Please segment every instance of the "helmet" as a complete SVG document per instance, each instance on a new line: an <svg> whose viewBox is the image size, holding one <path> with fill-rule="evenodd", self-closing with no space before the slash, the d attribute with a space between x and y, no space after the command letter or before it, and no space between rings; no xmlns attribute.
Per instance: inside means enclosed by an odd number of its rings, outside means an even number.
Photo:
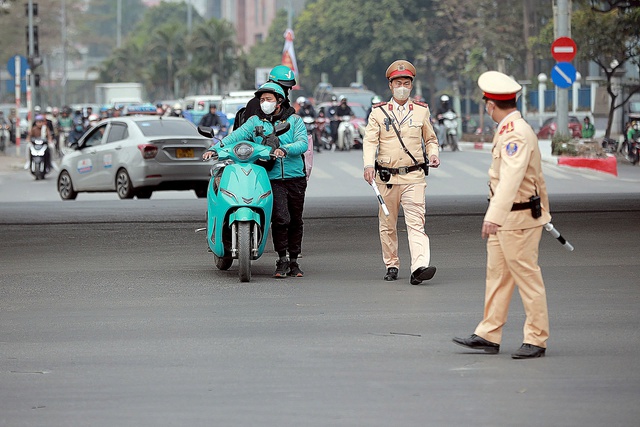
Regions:
<svg viewBox="0 0 640 427"><path fill-rule="evenodd" d="M284 99L285 95L284 90L278 84L271 82L267 82L261 86L255 93L255 97L259 98L262 93L272 93L276 95L276 97L280 97Z"/></svg>
<svg viewBox="0 0 640 427"><path fill-rule="evenodd" d="M52 113L55 114L59 114L60 111L58 107L54 107L52 110Z"/></svg>
<svg viewBox="0 0 640 427"><path fill-rule="evenodd" d="M449 102L450 99L449 96L445 95L443 95L440 97L440 101L443 103L445 103Z"/></svg>
<svg viewBox="0 0 640 427"><path fill-rule="evenodd" d="M53 111L52 107L48 106L45 110L47 114L49 114L53 112Z"/></svg>
<svg viewBox="0 0 640 427"><path fill-rule="evenodd" d="M338 99L337 98L335 95L332 95L331 98L331 102L337 102Z"/></svg>
<svg viewBox="0 0 640 427"><path fill-rule="evenodd" d="M306 102L306 98L302 96L301 96L296 99L296 103L301 106L305 104Z"/></svg>
<svg viewBox="0 0 640 427"><path fill-rule="evenodd" d="M91 114L88 118L88 119L90 122L93 121L97 121L99 120L99 116L96 114Z"/></svg>
<svg viewBox="0 0 640 427"><path fill-rule="evenodd" d="M347 97L345 95L341 95L339 98L339 100L342 104L342 102L347 102Z"/></svg>
<svg viewBox="0 0 640 427"><path fill-rule="evenodd" d="M182 108L180 104L181 103L175 103L172 108L173 108L174 112L176 110L181 110Z"/></svg>
<svg viewBox="0 0 640 427"><path fill-rule="evenodd" d="M380 96L376 95L377 96L373 96L371 100L372 104L376 104L382 102L382 100Z"/></svg>
<svg viewBox="0 0 640 427"><path fill-rule="evenodd" d="M41 107L38 105L34 107L34 112L39 113L41 112Z"/></svg>
<svg viewBox="0 0 640 427"><path fill-rule="evenodd" d="M277 83L285 87L290 88L296 85L296 82L294 73L289 67L282 65L278 65L271 70L267 79L271 82Z"/></svg>
<svg viewBox="0 0 640 427"><path fill-rule="evenodd" d="M43 115L39 114L35 116L35 121L44 121L45 119Z"/></svg>

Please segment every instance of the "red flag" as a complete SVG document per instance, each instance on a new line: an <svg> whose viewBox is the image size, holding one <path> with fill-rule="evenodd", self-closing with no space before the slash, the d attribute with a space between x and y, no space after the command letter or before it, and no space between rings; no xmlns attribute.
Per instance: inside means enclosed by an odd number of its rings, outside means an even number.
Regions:
<svg viewBox="0 0 640 427"><path fill-rule="evenodd" d="M285 40L282 57L282 64L288 67L293 70L296 77L296 81L298 81L298 69L295 54L293 43L294 38L294 34L292 29L287 29L284 34ZM299 89L299 85L295 85L293 89Z"/></svg>

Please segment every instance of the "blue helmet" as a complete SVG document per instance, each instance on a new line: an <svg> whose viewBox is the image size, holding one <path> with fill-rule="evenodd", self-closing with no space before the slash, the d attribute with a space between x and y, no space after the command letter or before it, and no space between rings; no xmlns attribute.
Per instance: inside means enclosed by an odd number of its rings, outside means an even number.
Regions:
<svg viewBox="0 0 640 427"><path fill-rule="evenodd" d="M284 91L281 86L275 83L271 82L267 82L261 86L255 93L255 97L259 98L262 93L272 93L276 95L276 97L286 98Z"/></svg>

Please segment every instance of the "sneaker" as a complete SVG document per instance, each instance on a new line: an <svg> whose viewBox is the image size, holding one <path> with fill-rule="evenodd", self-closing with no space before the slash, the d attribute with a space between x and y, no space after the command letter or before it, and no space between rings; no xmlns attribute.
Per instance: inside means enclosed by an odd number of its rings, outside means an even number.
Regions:
<svg viewBox="0 0 640 427"><path fill-rule="evenodd" d="M282 260L278 259L276 262L276 269L274 273L273 277L278 278L285 278L289 269L290 264L288 260Z"/></svg>
<svg viewBox="0 0 640 427"><path fill-rule="evenodd" d="M289 263L289 270L288 275L292 277L302 277L305 275L304 274L301 270L298 263L294 261L293 261Z"/></svg>

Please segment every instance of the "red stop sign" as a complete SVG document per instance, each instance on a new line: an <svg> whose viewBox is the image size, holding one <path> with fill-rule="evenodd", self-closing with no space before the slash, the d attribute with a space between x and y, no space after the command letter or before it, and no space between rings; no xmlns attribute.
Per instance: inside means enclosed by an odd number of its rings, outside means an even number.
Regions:
<svg viewBox="0 0 640 427"><path fill-rule="evenodd" d="M559 37L552 43L551 48L551 52L554 59L559 62L570 62L575 56L577 52L577 47L575 41L569 37Z"/></svg>

